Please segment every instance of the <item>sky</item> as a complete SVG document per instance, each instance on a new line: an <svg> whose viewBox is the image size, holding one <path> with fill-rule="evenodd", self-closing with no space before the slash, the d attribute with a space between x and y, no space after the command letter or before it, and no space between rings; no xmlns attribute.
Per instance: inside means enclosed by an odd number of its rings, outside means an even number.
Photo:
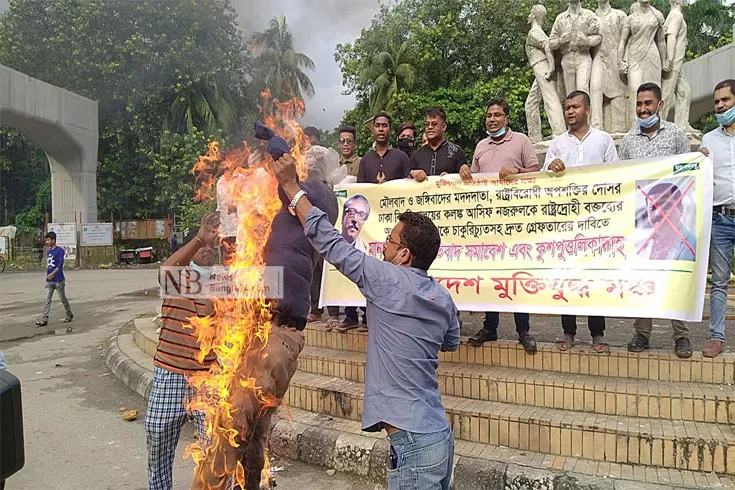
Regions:
<svg viewBox="0 0 735 490"><path fill-rule="evenodd" d="M304 125L314 125L323 129L330 130L339 124L345 111L354 107L355 101L353 97L343 95L342 78L341 72L334 58L336 44L354 41L360 35L361 29L369 27L373 17L379 10L380 0L282 0L258 1L255 9L253 5L256 0L232 0L233 5L237 10L241 26L245 34L264 30L272 17L284 14L292 33L296 50L309 56L315 62L315 71L308 74L315 88L315 96L306 99L306 112L300 123Z"/></svg>

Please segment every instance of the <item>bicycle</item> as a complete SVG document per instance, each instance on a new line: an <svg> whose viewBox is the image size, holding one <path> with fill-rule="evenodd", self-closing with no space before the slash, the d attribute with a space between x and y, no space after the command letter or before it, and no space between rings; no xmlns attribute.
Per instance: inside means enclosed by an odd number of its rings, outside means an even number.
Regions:
<svg viewBox="0 0 735 490"><path fill-rule="evenodd" d="M1 255L0 257L0 273L4 272L5 268L5 260Z"/></svg>

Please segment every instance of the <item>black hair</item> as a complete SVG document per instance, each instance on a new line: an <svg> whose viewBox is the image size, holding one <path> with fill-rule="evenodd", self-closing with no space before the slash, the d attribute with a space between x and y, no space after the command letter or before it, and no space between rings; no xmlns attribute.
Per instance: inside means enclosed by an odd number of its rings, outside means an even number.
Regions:
<svg viewBox="0 0 735 490"><path fill-rule="evenodd" d="M585 107L590 107L591 103L590 97L588 93L580 90L574 90L567 95L566 100L570 100L577 97L582 97L584 102Z"/></svg>
<svg viewBox="0 0 735 490"><path fill-rule="evenodd" d="M735 79L725 79L717 84L714 89L715 93L718 90L725 88L729 88L732 94L735 95Z"/></svg>
<svg viewBox="0 0 735 490"><path fill-rule="evenodd" d="M662 100L662 95L661 88L655 83L651 82L647 82L639 86L637 90L637 94L648 91L653 92L659 102Z"/></svg>
<svg viewBox="0 0 735 490"><path fill-rule="evenodd" d="M388 113L384 111L380 111L373 116L373 123L377 118L382 117L386 118L388 120L389 126L392 122L392 117Z"/></svg>
<svg viewBox="0 0 735 490"><path fill-rule="evenodd" d="M53 231L49 231L45 236L45 238L48 238L53 240L54 241L58 240L57 239L57 236L55 232Z"/></svg>
<svg viewBox="0 0 735 490"><path fill-rule="evenodd" d="M496 105L502 107L504 112L506 116L510 116L510 107L506 100L504 98L500 97L496 97L491 99L488 103L487 108L488 109L492 106Z"/></svg>
<svg viewBox="0 0 735 490"><path fill-rule="evenodd" d="M439 231L435 224L427 217L419 213L407 211L403 213L399 216L399 222L403 223L403 228L400 234L401 243L410 251L413 256L412 267L427 271L435 260L439 250L441 242Z"/></svg>
<svg viewBox="0 0 735 490"><path fill-rule="evenodd" d="M446 122L446 114L443 108L439 107L429 107L424 110L425 117L436 117L441 118L442 122Z"/></svg>
<svg viewBox="0 0 735 490"><path fill-rule="evenodd" d="M304 128L304 132L307 136L312 137L316 137L317 141L321 141L321 136L320 131L315 127L311 126Z"/></svg>
<svg viewBox="0 0 735 490"><path fill-rule="evenodd" d="M410 129L413 131L414 135L414 139L416 138L417 132L416 128L412 122L410 121L404 121L399 127L397 133L398 137L405 129Z"/></svg>
<svg viewBox="0 0 735 490"><path fill-rule="evenodd" d="M356 129L352 126L344 126L339 129L339 134L347 132L352 134L354 140L355 138L355 141L357 137L356 134Z"/></svg>

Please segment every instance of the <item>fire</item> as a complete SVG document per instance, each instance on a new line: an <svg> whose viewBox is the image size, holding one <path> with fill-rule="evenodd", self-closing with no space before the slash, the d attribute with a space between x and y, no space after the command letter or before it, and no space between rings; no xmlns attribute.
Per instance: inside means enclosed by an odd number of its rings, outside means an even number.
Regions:
<svg viewBox="0 0 735 490"><path fill-rule="evenodd" d="M269 157L262 151L255 151L246 142L239 148L227 153L222 152L217 142L211 142L206 154L200 157L193 169L197 186L197 199L210 200L215 198L218 186L223 186L238 209L236 244L222 243L233 251L230 271L236 276L235 283L249 291L249 296L214 300L216 313L210 318L191 318L191 324L201 344L200 360L210 349L217 354L218 362L208 373L192 377L190 382L196 389L198 395L187 408L206 412L206 435L209 440L205 451L196 442L188 447L185 454L191 455L196 465L191 489L214 490L229 488L233 481L245 488L245 472L236 450L247 435L254 418L281 404L281 400L264 390L258 383L259 374L255 361L268 343L272 319L260 275L253 267L264 265L264 252L272 221L281 206L277 191L277 181L267 169ZM272 100L268 91L262 94L264 123L287 141L298 164L300 177L305 178L304 152L309 141L295 120L304 113L304 102L299 99L282 102ZM260 484L269 487L270 479L268 456Z"/></svg>

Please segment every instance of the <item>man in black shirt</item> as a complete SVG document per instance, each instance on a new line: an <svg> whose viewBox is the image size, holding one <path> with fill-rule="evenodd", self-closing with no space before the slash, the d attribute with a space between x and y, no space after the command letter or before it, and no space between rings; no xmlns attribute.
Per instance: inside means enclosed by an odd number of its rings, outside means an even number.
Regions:
<svg viewBox="0 0 735 490"><path fill-rule="evenodd" d="M447 128L445 111L439 107L431 107L425 110L425 133L429 143L413 152L411 159L412 170L409 175L419 182L426 180L427 176L431 175L454 174L459 173L463 179L471 179L470 168L467 164L466 156L460 146L445 140L445 132Z"/></svg>
<svg viewBox="0 0 735 490"><path fill-rule="evenodd" d="M361 160L357 179L357 183L381 183L392 180L407 178L411 169L411 164L407 155L399 149L391 148L389 139L391 132L391 116L385 112L380 112L374 116L372 128L375 145L375 149L363 156Z"/></svg>

